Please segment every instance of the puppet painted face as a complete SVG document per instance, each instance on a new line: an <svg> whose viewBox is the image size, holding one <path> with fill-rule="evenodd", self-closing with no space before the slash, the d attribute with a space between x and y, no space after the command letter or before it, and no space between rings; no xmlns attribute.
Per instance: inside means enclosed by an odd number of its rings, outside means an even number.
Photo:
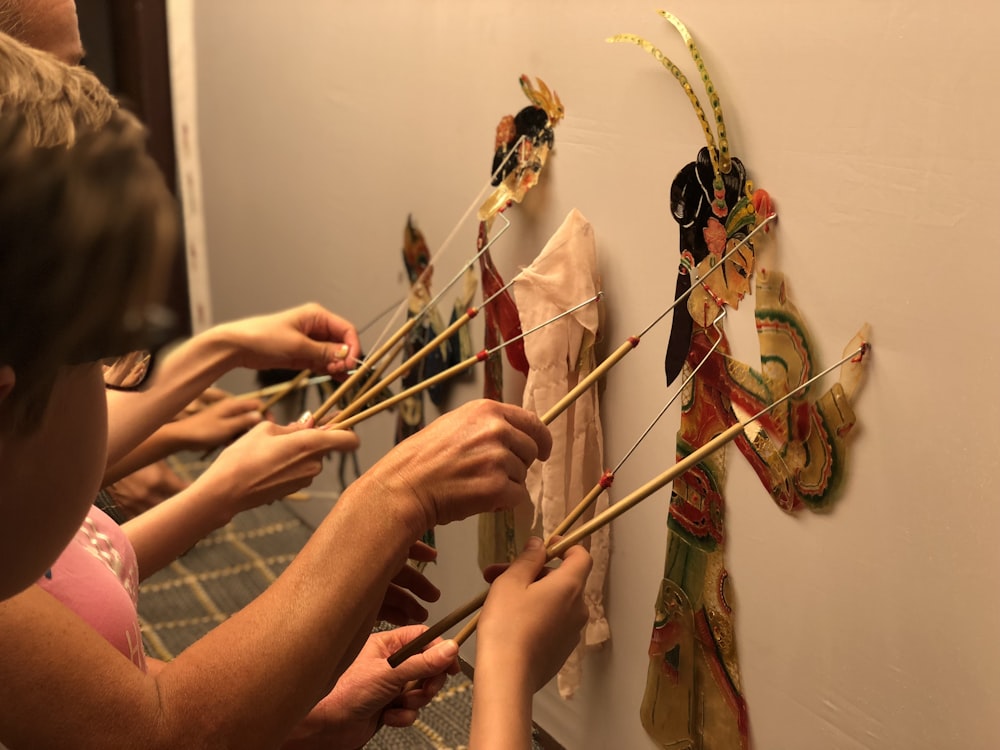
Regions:
<svg viewBox="0 0 1000 750"><path fill-rule="evenodd" d="M421 231L417 228L413 221L412 216L408 216L404 231L403 260L411 286L419 281L429 288L434 267L430 264L431 254Z"/></svg>
<svg viewBox="0 0 1000 750"><path fill-rule="evenodd" d="M564 115L564 108L556 92L552 91L540 78L535 88L525 74L520 77L521 89L532 103L515 114L504 116L497 125L492 166L494 190L479 209L478 220L489 222L510 203L520 203L528 191L538 183L539 175L554 144L554 128Z"/></svg>
<svg viewBox="0 0 1000 750"><path fill-rule="evenodd" d="M704 231L710 253L696 266L696 277L706 277L704 286L719 306L728 305L734 309L738 309L740 301L750 292L750 279L754 265L754 252L750 243L739 246L741 239L736 237L727 238L725 228L719 221L713 218L709 220L708 225ZM715 268L721 263L721 268Z"/></svg>

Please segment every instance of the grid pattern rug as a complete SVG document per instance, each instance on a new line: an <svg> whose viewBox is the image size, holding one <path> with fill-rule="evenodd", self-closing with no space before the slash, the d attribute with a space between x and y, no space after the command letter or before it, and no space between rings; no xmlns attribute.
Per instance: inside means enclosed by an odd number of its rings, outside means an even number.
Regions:
<svg viewBox="0 0 1000 750"><path fill-rule="evenodd" d="M255 598L281 573L310 536L311 530L281 502L241 513L232 523L209 536L172 565L146 580L140 587L139 612L147 652L157 658L168 660ZM382 728L366 746L368 750L460 750L467 747L472 703L472 682L460 673L452 677L431 704L426 707L415 724L408 728Z"/></svg>

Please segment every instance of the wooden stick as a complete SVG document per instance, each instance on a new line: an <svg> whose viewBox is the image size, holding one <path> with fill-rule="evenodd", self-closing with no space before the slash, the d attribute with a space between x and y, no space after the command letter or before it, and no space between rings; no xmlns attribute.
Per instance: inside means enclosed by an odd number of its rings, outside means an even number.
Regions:
<svg viewBox="0 0 1000 750"><path fill-rule="evenodd" d="M431 352L447 340L477 315L479 310L471 306L463 315L458 318L427 344L400 365L381 381L376 379L382 373L377 373L372 379L372 384L357 397L343 410L333 418L333 422L338 423L357 412L363 405L394 382L408 373Z"/></svg>
<svg viewBox="0 0 1000 750"><path fill-rule="evenodd" d="M285 382L230 396L233 398L242 399L253 399L267 397L284 389L287 385L289 381ZM304 388L311 384L321 383L328 380L332 377L325 374L321 376L314 376L300 383L297 387Z"/></svg>
<svg viewBox="0 0 1000 750"><path fill-rule="evenodd" d="M456 635L453 640L455 641L458 646L463 645L466 641L476 631L481 614L481 610L476 612Z"/></svg>
<svg viewBox="0 0 1000 750"><path fill-rule="evenodd" d="M470 368L478 362L486 360L490 355L503 350L507 346L599 299L603 296L603 291L584 301L538 325L490 349L485 349L461 362L421 382L390 397L347 419L330 425L334 429L346 429L384 410L453 376Z"/></svg>
<svg viewBox="0 0 1000 750"><path fill-rule="evenodd" d="M309 378L310 373L310 369L305 369L300 372L291 380L283 384L284 387L280 389L268 398L261 407L260 412L265 413L292 391L301 386L302 383Z"/></svg>
<svg viewBox="0 0 1000 750"><path fill-rule="evenodd" d="M601 479L567 516L563 520L553 531L549 538L546 542L546 546L552 542L552 538L558 536L562 536L591 505L610 485L609 479L614 476L610 472L606 472Z"/></svg>
<svg viewBox="0 0 1000 750"><path fill-rule="evenodd" d="M330 424L330 429L347 429L364 420L393 406L402 401L470 368L478 362L486 359L489 355L488 350L483 350L477 354L447 369L360 412L341 421L336 421Z"/></svg>
<svg viewBox="0 0 1000 750"><path fill-rule="evenodd" d="M384 344L376 349L355 371L352 375L345 379L329 398L313 412L313 418L317 422L332 408L349 389L355 385L373 369L374 364L384 356L398 342L410 332L418 321L419 317L412 317L407 320Z"/></svg>
<svg viewBox="0 0 1000 750"><path fill-rule="evenodd" d="M669 307L660 314L640 333L630 337L614 352L589 374L573 389L542 416L542 421L547 425L557 417L597 380L634 348L638 346L640 339L681 302L686 299L697 286L703 284L706 278L716 270L722 267L724 261L734 254L742 247L759 231L763 229L772 221L776 219L776 214L772 213L751 230L748 235L726 253L717 264L707 271L704 275L693 280L691 287L676 297Z"/></svg>
<svg viewBox="0 0 1000 750"><path fill-rule="evenodd" d="M610 486L613 473L609 471L603 475L601 479L581 501L563 520L553 531L545 542L546 548L554 544L557 537L563 535L603 492ZM480 617L481 612L477 611L456 635L453 640L460 646L476 631Z"/></svg>
<svg viewBox="0 0 1000 750"><path fill-rule="evenodd" d="M627 354L639 344L640 339L636 336L631 336L616 350L589 373L569 392L553 406L541 417L541 421L547 425L560 415L584 392Z"/></svg>
<svg viewBox="0 0 1000 750"><path fill-rule="evenodd" d="M705 444L681 459L661 474L558 541L546 547L546 560L550 561L640 503L712 453L728 444L759 418L844 363L856 357L862 357L871 346L865 341L860 347L817 375L804 382L751 417L736 423ZM396 667L411 656L419 652L434 639L450 628L451 624L440 630L439 623L389 657L389 666ZM484 602L489 590L488 588L477 597L453 612L443 620L453 624L459 613L475 611L474 602L480 601ZM433 630L435 634L429 638L425 637Z"/></svg>
<svg viewBox="0 0 1000 750"><path fill-rule="evenodd" d="M392 350L382 358L382 362L372 372L370 377L361 387L360 391L345 408L336 414L327 422L328 427L341 422L360 408L371 399L370 393L374 386L378 384L381 377L396 358L405 345L405 339L401 339L393 345Z"/></svg>
<svg viewBox="0 0 1000 750"><path fill-rule="evenodd" d="M465 313L454 321L433 339L408 359L381 382L379 378L384 370L384 365L369 382L371 383L360 395L331 421L337 423L352 415L367 402L398 379L404 376L429 354L444 343L476 316L480 310L508 289L515 282L511 281L484 301L478 308L473 306L468 307ZM480 257L494 240L491 240L475 257ZM395 359L395 355L389 359ZM429 304L425 309L429 309Z"/></svg>
<svg viewBox="0 0 1000 750"><path fill-rule="evenodd" d="M503 161L494 171L490 179L480 191L442 243L429 260L429 265L433 265L441 256L461 229L465 221L477 208L484 196L493 190L493 179L502 172L504 166L514 153L512 148ZM451 286L459 280L467 268L471 267L479 256L491 245L493 241L503 234L510 225L509 220L502 216L507 226L488 242L486 246L478 252L474 258L429 301L423 310L429 310ZM405 297L403 302L398 306L377 340L381 339L390 328L396 319L406 308L407 299Z"/></svg>
<svg viewBox="0 0 1000 750"><path fill-rule="evenodd" d="M558 542L547 549L547 556L549 560L560 555L567 549L601 528L645 499L718 449L726 445L734 439L752 422L761 415L736 423L716 437L675 463L670 468L629 495L615 503L592 519L564 537Z"/></svg>
<svg viewBox="0 0 1000 750"><path fill-rule="evenodd" d="M420 652L430 643L467 617L480 609L486 601L489 590L488 588L481 593L440 620L423 633L397 652L391 655L387 660L391 667L395 668L412 656Z"/></svg>
<svg viewBox="0 0 1000 750"><path fill-rule="evenodd" d="M687 377L676 394L670 398L664 407L614 469L606 470L598 482L577 505L565 517L544 542L546 547L553 545L559 537L566 533L573 525L590 507L604 491L610 487L617 472L655 425L695 375L710 355L718 346L722 339L720 331L720 336L707 355ZM478 625L479 612L458 632L454 640L460 646L474 633ZM546 414L546 418L554 418L553 410ZM713 325L717 325L723 316L721 313Z"/></svg>

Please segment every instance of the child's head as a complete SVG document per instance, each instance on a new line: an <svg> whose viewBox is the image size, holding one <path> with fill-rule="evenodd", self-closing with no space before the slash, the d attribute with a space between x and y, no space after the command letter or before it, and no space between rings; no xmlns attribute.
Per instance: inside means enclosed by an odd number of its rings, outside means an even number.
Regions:
<svg viewBox="0 0 1000 750"><path fill-rule="evenodd" d="M106 456L106 417L100 361L150 344L151 324L163 295L168 260L177 240L177 211L157 168L145 150L145 131L85 70L68 67L0 35L0 508L5 522L0 525L0 597L23 587L45 570L72 535L97 492Z"/></svg>

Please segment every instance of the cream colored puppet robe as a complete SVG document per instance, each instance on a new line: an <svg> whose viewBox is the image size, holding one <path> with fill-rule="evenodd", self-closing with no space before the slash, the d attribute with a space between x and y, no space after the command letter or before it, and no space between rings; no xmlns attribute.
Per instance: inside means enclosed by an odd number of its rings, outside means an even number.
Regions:
<svg viewBox="0 0 1000 750"><path fill-rule="evenodd" d="M550 459L531 465L526 482L546 537L598 482L603 474L603 436L595 385L549 425L554 443ZM595 295L599 289L593 228L580 212L574 208L534 262L521 272L514 290L523 330L529 330ZM595 367L594 345L598 330L599 304L590 304L524 338L529 367L522 406L542 416ZM609 527L605 527L590 538L590 550L594 563L585 594L591 615L581 643L557 677L561 696L571 697L580 683L582 649L604 643L610 636L602 602L609 558ZM605 492L595 505L597 512L607 506L608 500ZM583 520L594 515L590 510Z"/></svg>

